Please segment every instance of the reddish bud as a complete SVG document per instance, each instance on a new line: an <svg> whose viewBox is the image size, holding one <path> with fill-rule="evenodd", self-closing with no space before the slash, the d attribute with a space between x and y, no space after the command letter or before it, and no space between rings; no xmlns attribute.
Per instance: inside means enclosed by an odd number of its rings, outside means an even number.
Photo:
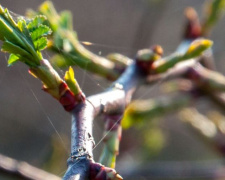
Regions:
<svg viewBox="0 0 225 180"><path fill-rule="evenodd" d="M196 39L200 37L201 35L202 37L202 28L198 18L197 12L192 8L190 7L185 10L185 15L187 19L187 22L184 35L184 38L189 39Z"/></svg>
<svg viewBox="0 0 225 180"><path fill-rule="evenodd" d="M59 101L63 106L66 111L70 111L74 108L77 103L74 96L71 91L67 90L66 91L60 98Z"/></svg>
<svg viewBox="0 0 225 180"><path fill-rule="evenodd" d="M121 180L123 179L114 169L106 167L98 163L91 163L90 166L90 170L89 177L90 175L89 179L92 180Z"/></svg>
<svg viewBox="0 0 225 180"><path fill-rule="evenodd" d="M150 49L146 49L140 50L138 51L136 57L136 64L144 74L150 74L151 72L152 65L154 61L158 60L162 56L163 52L162 46L156 45L154 47L153 45Z"/></svg>
<svg viewBox="0 0 225 180"><path fill-rule="evenodd" d="M63 106L66 111L70 111L74 109L74 108L78 103L86 101L85 100L85 95L81 92L78 94L74 95L69 89L67 85L64 82L60 84L59 91L60 96L59 101Z"/></svg>

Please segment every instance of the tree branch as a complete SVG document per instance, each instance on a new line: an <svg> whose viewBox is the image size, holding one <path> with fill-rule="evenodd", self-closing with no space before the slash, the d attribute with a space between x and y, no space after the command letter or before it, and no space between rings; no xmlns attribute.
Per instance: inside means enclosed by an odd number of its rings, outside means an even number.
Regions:
<svg viewBox="0 0 225 180"><path fill-rule="evenodd" d="M0 154L0 172L16 177L20 177L24 179L25 180L60 180L61 178L42 170L30 165L25 162L18 161Z"/></svg>
<svg viewBox="0 0 225 180"><path fill-rule="evenodd" d="M86 102L75 107L74 111L72 111L72 133L71 137L72 139L71 152L71 156L68 161L68 169L63 179L66 180L74 180L77 178L81 180L83 179L87 179L89 175L90 165L94 162L92 154L92 149L94 146L92 135L92 122L95 117L100 114L111 114L116 112L118 113L123 112L126 106L130 101L135 90L140 84L144 82L144 76L136 65L132 63L122 75L107 91L87 98Z"/></svg>

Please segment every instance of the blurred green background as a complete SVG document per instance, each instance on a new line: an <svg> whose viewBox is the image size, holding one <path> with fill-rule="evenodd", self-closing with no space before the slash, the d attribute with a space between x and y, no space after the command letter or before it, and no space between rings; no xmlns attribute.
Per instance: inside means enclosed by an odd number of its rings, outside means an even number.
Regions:
<svg viewBox="0 0 225 180"><path fill-rule="evenodd" d="M51 97L41 90L41 83L27 73L27 67L19 63L12 67L7 67L7 55L0 53L0 85L1 89L0 98L0 153L13 158L27 162L35 166L60 176L64 174L66 167L66 162L70 152L70 115ZM198 12L202 12L202 5L205 1L199 0L96 0L54 0L53 3L58 11L67 10L72 11L74 19L74 28L77 32L80 41L89 41L94 45L86 47L97 54L104 55L113 52L117 52L133 58L138 49L149 47L154 44L160 44L164 49L166 55L172 53L181 41L185 22L183 11L188 6L193 6ZM207 146L191 132L173 115L169 115L161 121L155 120L145 125L144 129L136 129L132 128L123 132L120 154L118 158L117 171L126 179L148 179L153 176L157 179L193 179L191 176L182 178L178 176L165 177L164 172L169 172L178 174L186 169L195 172L195 167L208 169L219 167L222 162L220 155ZM105 90L111 83L77 68L75 74L86 96ZM210 38L215 42L213 48L218 71L224 74L225 40L224 34L225 22L223 18L216 26ZM24 15L28 8L36 9L44 1L28 0L1 0L1 5L14 12L14 16ZM135 94L135 98L145 99L158 96L158 84L151 87L143 87ZM100 117L94 123L94 133L96 144L102 137L103 122ZM200 106L203 112L207 110L210 105L208 101L201 101ZM103 144L99 144L94 153L97 160ZM52 55L47 51L43 56L47 59ZM5 180L11 179L0 174L0 179ZM206 179L206 173L196 179Z"/></svg>

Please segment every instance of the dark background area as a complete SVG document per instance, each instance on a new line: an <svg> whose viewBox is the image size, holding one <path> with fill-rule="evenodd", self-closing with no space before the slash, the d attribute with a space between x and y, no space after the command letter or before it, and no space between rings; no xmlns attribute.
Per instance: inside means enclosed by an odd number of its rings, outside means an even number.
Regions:
<svg viewBox="0 0 225 180"><path fill-rule="evenodd" d="M7 67L7 55L0 53L0 136L0 153L13 158L27 162L37 167L43 168L60 176L62 176L66 168L66 161L70 152L70 115L64 111L62 107L51 97L41 90L41 83L32 77L27 72L27 67L19 63L12 67ZM155 44L160 44L164 49L165 55L172 53L180 43L185 22L183 14L184 9L188 6L194 6L198 12L202 12L202 5L205 1L199 0L121 0L55 0L53 3L58 11L69 10L73 13L74 21L74 29L77 31L80 41L85 41L94 42L93 46L87 47L97 54L106 55L111 52L117 52L133 58L138 49L145 48ZM135 170L139 173L144 167L161 166L170 166L170 162L175 162L184 163L188 162L193 163L197 161L205 165L215 163L216 165L220 164L220 156L202 142L187 130L185 126L172 116L165 118L161 123L162 129L167 136L165 146L157 155L145 158L141 149L142 137L138 130L132 129L124 132L121 147L121 153L118 159L118 165L116 169L122 174L126 175ZM225 22L223 17L215 27L210 38L214 41L213 49L215 54L216 66L219 72L225 73L224 63L225 51L225 39L224 34ZM110 83L102 79L77 68L75 74L86 96L100 92L108 87ZM30 0L1 0L1 5L8 8L11 11L19 15L24 15L28 8L36 9L44 1ZM157 84L152 87L141 88L135 96L137 98L145 98L157 96ZM100 139L102 134L102 121L100 117L94 124L94 132L97 143ZM101 151L101 143L94 151L96 158ZM201 102L203 110L208 106L208 102ZM47 59L52 55L47 52L43 55ZM6 180L6 177L0 176L0 179ZM144 92L145 96L141 96ZM57 134L58 131L60 138Z"/></svg>

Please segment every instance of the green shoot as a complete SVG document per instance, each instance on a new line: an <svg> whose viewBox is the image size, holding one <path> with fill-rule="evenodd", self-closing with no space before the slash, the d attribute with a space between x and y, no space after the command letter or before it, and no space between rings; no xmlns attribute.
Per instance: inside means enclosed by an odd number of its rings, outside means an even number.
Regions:
<svg viewBox="0 0 225 180"><path fill-rule="evenodd" d="M29 21L25 21L23 18L19 18L17 23L14 21L12 17L9 13L7 9L4 9L0 4L0 40L3 41L2 50L3 52L12 53L9 57L8 64L10 66L19 61L20 61L26 64L30 67L36 67L40 65L40 61L43 59L41 54L41 50L45 49L47 46L47 40L46 36L52 33L48 26L42 25L42 22L47 19L43 16L38 16L33 19Z"/></svg>
<svg viewBox="0 0 225 180"><path fill-rule="evenodd" d="M225 11L225 0L211 0L209 3L207 0L205 7L205 20L202 26L203 35L208 35L210 32L212 28L219 19L221 18Z"/></svg>
<svg viewBox="0 0 225 180"><path fill-rule="evenodd" d="M213 42L209 40L205 39L199 39L201 40L197 40L193 41L186 52L181 54L175 53L170 56L167 57L157 61L154 63L152 68L154 72L158 73L162 73L166 71L173 66L178 63L189 59L196 58L202 55L203 52L212 46Z"/></svg>
<svg viewBox="0 0 225 180"><path fill-rule="evenodd" d="M79 86L74 78L74 73L71 68L66 74L65 79L68 85L62 80L58 74L50 64L47 60L43 59L41 52L44 49L48 46L48 42L47 38L52 32L49 26L44 25L47 21L46 17L42 15L39 15L27 21L20 17L16 23L9 13L7 9L3 9L0 5L0 40L3 41L2 51L10 53L8 63L9 67L19 61L24 63L29 66L29 71L34 77L38 78L42 81L43 85L43 89L50 94L55 98L64 106L65 110L70 111L74 108L77 103L84 99L84 96L80 90ZM74 97L79 90L79 99ZM67 16L64 14L64 18Z"/></svg>
<svg viewBox="0 0 225 180"><path fill-rule="evenodd" d="M81 44L78 39L75 31L73 31L72 16L70 12L66 11L62 12L59 15L56 11L51 1L46 1L39 7L39 11L38 13L46 16L48 20L49 25L53 31L52 39L51 40L52 42L49 47L54 51L60 54L52 58L51 63L54 65L62 67L66 67L74 65L80 66L82 68L111 80L115 80L120 74L116 68L116 63L111 61L107 59L96 55L88 50L83 46ZM37 14L30 10L29 14L32 15Z"/></svg>

